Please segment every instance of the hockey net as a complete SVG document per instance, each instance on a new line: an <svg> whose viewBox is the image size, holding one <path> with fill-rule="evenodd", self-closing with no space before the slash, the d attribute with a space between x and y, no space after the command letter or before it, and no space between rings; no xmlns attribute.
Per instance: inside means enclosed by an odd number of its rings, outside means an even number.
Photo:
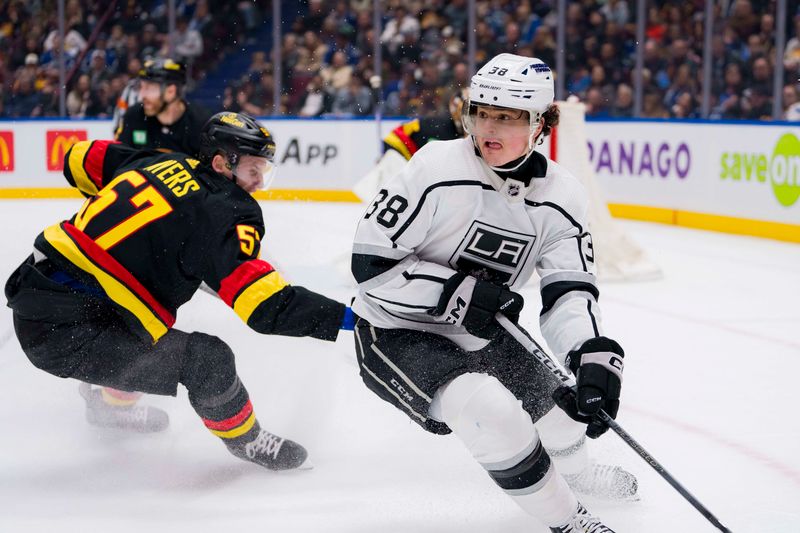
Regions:
<svg viewBox="0 0 800 533"><path fill-rule="evenodd" d="M592 238L599 281L644 281L658 279L664 276L661 269L650 259L646 253L624 230L619 223L612 218L605 198L599 186L589 157L585 116L585 105L577 101L558 102L560 113L559 127L555 128L550 138L550 158L558 162L579 178L586 188L589 198L588 220Z"/></svg>

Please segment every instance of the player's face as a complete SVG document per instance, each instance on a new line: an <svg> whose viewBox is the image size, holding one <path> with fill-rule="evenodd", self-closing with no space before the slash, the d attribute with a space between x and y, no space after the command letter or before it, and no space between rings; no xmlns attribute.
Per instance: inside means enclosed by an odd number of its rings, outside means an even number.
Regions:
<svg viewBox="0 0 800 533"><path fill-rule="evenodd" d="M153 116L159 113L163 105L162 92L160 83L141 79L139 87L139 95L143 105L144 111L146 116Z"/></svg>
<svg viewBox="0 0 800 533"><path fill-rule="evenodd" d="M477 106L475 110L471 112L468 121L469 133L473 135L483 158L490 166L501 166L527 154L530 134L530 120L527 111L498 108L487 106Z"/></svg>
<svg viewBox="0 0 800 533"><path fill-rule="evenodd" d="M269 184L274 168L272 164L264 157L260 157L249 155L242 155L233 172L236 178L236 183L249 193L253 193L258 190L266 188Z"/></svg>

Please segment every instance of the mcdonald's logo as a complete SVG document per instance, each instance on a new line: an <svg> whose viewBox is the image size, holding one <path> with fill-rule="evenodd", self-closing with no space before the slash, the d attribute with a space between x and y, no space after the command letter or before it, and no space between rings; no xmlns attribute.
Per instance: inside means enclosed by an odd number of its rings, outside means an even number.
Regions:
<svg viewBox="0 0 800 533"><path fill-rule="evenodd" d="M47 171L63 171L63 162L64 156L71 146L77 142L87 140L87 130L47 130L46 136Z"/></svg>
<svg viewBox="0 0 800 533"><path fill-rule="evenodd" d="M0 172L8 172L14 170L14 138L13 131L0 131Z"/></svg>

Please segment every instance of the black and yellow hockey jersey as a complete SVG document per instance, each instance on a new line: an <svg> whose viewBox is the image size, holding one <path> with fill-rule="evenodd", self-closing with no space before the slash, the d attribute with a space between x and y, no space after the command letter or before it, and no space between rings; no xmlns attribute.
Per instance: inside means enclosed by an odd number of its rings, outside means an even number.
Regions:
<svg viewBox="0 0 800 533"><path fill-rule="evenodd" d="M88 198L72 219L47 227L36 239L34 247L57 266L103 292L134 330L155 342L174 324L177 309L191 298L202 282L210 286L250 327L259 332L335 340L344 312L343 305L306 289L289 285L271 265L258 258L264 225L260 206L246 191L198 161L180 153L165 154L149 151L139 151L113 141L84 141L75 144L65 155L65 177Z"/></svg>
<svg viewBox="0 0 800 533"><path fill-rule="evenodd" d="M179 152L194 155L198 155L200 147L199 133L210 116L206 111L189 102L185 102L186 109L182 116L173 124L165 125L160 122L157 117L146 116L141 102L130 106L121 119L115 133L116 140L127 145L140 149L154 149L164 152Z"/></svg>
<svg viewBox="0 0 800 533"><path fill-rule="evenodd" d="M401 124L390 132L384 139L384 151L392 149L400 153L407 161L423 146L433 140L452 140L464 136L458 130L452 119L448 117L429 117L417 119Z"/></svg>

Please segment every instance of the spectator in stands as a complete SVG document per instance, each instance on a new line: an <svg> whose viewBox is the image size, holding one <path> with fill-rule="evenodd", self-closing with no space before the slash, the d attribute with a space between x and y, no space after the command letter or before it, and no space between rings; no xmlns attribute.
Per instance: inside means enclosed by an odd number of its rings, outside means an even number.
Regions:
<svg viewBox="0 0 800 533"><path fill-rule="evenodd" d="M124 32L123 26L120 24L116 24L112 26L106 45L107 49L114 50L117 58L123 58L127 56L127 52L126 48L127 42L127 38Z"/></svg>
<svg viewBox="0 0 800 533"><path fill-rule="evenodd" d="M319 71L325 65L324 60L327 54L328 46L321 41L317 35L317 34L311 31L306 31L303 35L303 45L307 51L309 60L308 65L308 69L311 74Z"/></svg>
<svg viewBox="0 0 800 533"><path fill-rule="evenodd" d="M690 63L680 63L677 67L675 76L670 86L665 93L664 104L668 109L672 109L681 94L686 93L692 94L698 92L695 80L692 76L692 68Z"/></svg>
<svg viewBox="0 0 800 533"><path fill-rule="evenodd" d="M550 27L545 25L540 25L536 31L532 41L534 56L539 58L548 65L555 65L555 57L557 46L553 33Z"/></svg>
<svg viewBox="0 0 800 533"><path fill-rule="evenodd" d="M420 23L416 18L410 15L404 6L398 5L395 9L392 18L388 21L380 38L380 40L387 48L390 54L396 55L400 46L406 42L406 34L415 40L419 39L420 33Z"/></svg>
<svg viewBox="0 0 800 533"><path fill-rule="evenodd" d="M452 67L453 77L451 85L457 89L468 88L470 84L470 77L468 65L463 62L458 62Z"/></svg>
<svg viewBox="0 0 800 533"><path fill-rule="evenodd" d="M783 102L784 108L783 119L790 121L800 121L800 92L797 84L788 84L783 89Z"/></svg>
<svg viewBox="0 0 800 533"><path fill-rule="evenodd" d="M731 6L731 13L726 24L736 32L740 39L745 40L748 36L753 34L758 31L760 21L758 17L754 12L750 0L735 0Z"/></svg>
<svg viewBox="0 0 800 533"><path fill-rule="evenodd" d="M189 23L189 29L196 31L203 37L207 31L211 27L212 19L209 10L208 0L198 0L195 11Z"/></svg>
<svg viewBox="0 0 800 533"><path fill-rule="evenodd" d="M755 85L748 88L743 92L743 96L741 104L743 114L742 118L753 120L770 120L773 114L771 93L768 87L761 85Z"/></svg>
<svg viewBox="0 0 800 533"><path fill-rule="evenodd" d="M317 117L329 111L330 107L330 95L324 89L324 82L321 76L317 75L308 84L304 95L300 103L301 107L298 114L302 117Z"/></svg>
<svg viewBox="0 0 800 533"><path fill-rule="evenodd" d="M16 79L12 88L9 104L6 110L7 114L12 117L34 117L42 115L42 95L34 88L34 78L30 76L23 76Z"/></svg>
<svg viewBox="0 0 800 533"><path fill-rule="evenodd" d="M608 100L603 95L602 91L597 87L590 87L586 96L586 115L591 117L602 118L610 116L608 108Z"/></svg>
<svg viewBox="0 0 800 533"><path fill-rule="evenodd" d="M634 93L632 88L626 84L621 84L617 86L615 102L610 111L610 116L616 118L629 118L633 116Z"/></svg>
<svg viewBox="0 0 800 533"><path fill-rule="evenodd" d="M158 33L156 25L151 23L148 23L143 27L141 37L140 43L138 47L139 51L139 59L142 60L151 59L156 57L162 47L162 39Z"/></svg>
<svg viewBox="0 0 800 533"><path fill-rule="evenodd" d="M64 48L68 56L75 57L86 48L87 44L83 36L72 26L66 31L64 39ZM45 52L51 51L55 48L58 48L60 43L58 29L53 29L46 38L43 44L43 48Z"/></svg>
<svg viewBox="0 0 800 533"><path fill-rule="evenodd" d="M341 51L345 55L347 63L351 65L357 64L362 54L351 42L354 34L354 28L346 23L340 26L337 30L334 39L329 43L329 47L326 53L324 60L326 64L330 63L334 53Z"/></svg>
<svg viewBox="0 0 800 533"><path fill-rule="evenodd" d="M505 24L504 33L499 39L500 47L500 51L514 54L518 54L518 48L520 45L521 32L518 24L512 20Z"/></svg>
<svg viewBox="0 0 800 533"><path fill-rule="evenodd" d="M372 96L371 92L365 85L359 76L353 76L348 86L337 90L333 98L332 107L332 113L336 115L365 115L370 113L372 109Z"/></svg>
<svg viewBox="0 0 800 533"><path fill-rule="evenodd" d="M201 35L197 30L189 28L189 20L185 17L180 17L176 19L175 28L175 34L173 35L174 49L174 55L181 61L190 64L203 53L203 43Z"/></svg>
<svg viewBox="0 0 800 533"><path fill-rule="evenodd" d="M594 88L600 91L603 102L607 103L613 101L615 89L607 80L605 67L600 64L597 64L592 67L591 74L591 88Z"/></svg>
<svg viewBox="0 0 800 533"><path fill-rule="evenodd" d="M669 118L669 113L663 105L663 95L657 88L649 91L645 92L643 102L642 117L649 118Z"/></svg>
<svg viewBox="0 0 800 533"><path fill-rule="evenodd" d="M455 35L462 38L466 39L466 32L468 21L468 17L467 0L452 0L447 2L443 10L444 17L449 21L448 23L451 27Z"/></svg>
<svg viewBox="0 0 800 533"><path fill-rule="evenodd" d="M538 29L541 25L541 20L538 15L531 12L531 6L529 2L520 2L516 7L514 15L514 19L519 25L521 33L520 43L527 44L532 42Z"/></svg>
<svg viewBox="0 0 800 533"><path fill-rule="evenodd" d="M750 70L752 74L750 82L751 85L760 87L768 90L771 88L773 81L773 74L771 66L768 59L764 55L760 56L755 56L752 61Z"/></svg>
<svg viewBox="0 0 800 533"><path fill-rule="evenodd" d="M712 117L717 118L732 119L741 118L743 113L741 107L741 95L744 88L744 82L741 67L738 63L732 62L727 65L725 69L724 80L724 86L718 98L718 105L712 112Z"/></svg>
<svg viewBox="0 0 800 533"><path fill-rule="evenodd" d="M94 50L90 56L89 68L87 73L90 79L90 87L98 87L102 82L106 82L110 80L112 76L112 72L109 69L106 62L106 53L102 50Z"/></svg>
<svg viewBox="0 0 800 533"><path fill-rule="evenodd" d="M800 75L800 13L794 17L794 36L788 40L785 47L783 59L784 67L788 74L795 76L796 80Z"/></svg>
<svg viewBox="0 0 800 533"><path fill-rule="evenodd" d="M466 82L467 0L422 0L410 3L386 2L385 25L379 40L383 43L384 113L440 112L443 87ZM370 0L310 0L306 11L291 22L292 33L284 32L282 63L283 104L293 113L310 101L330 101L342 87L350 90L352 76L368 79L375 39ZM116 73L125 74L136 61L167 52L167 1L126 2L100 27L104 3L86 0L67 0L66 66L68 74L90 35L97 37L78 72L90 74L90 94L95 94L99 105L85 108L86 116L102 112L106 95L117 101L126 78L116 81ZM633 84L636 45L631 0L589 0L568 3L566 14L566 71L561 74L570 92L585 97L590 87L599 88L606 113L625 114L626 95ZM762 93L771 102L775 54L775 27L774 2L732 1L716 5L717 15L712 43L712 117L739 118L759 107ZM644 63L645 93L665 95L667 106L650 105L650 114L686 115L684 92L691 94L695 109L702 82L702 49L705 25L702 2L657 1L648 3ZM23 106L10 101L26 84L14 89L14 75L29 54L38 54L40 64L32 85L44 102L32 108L41 114L58 112L51 104L56 93L60 45L50 2L0 2L0 87L6 99L5 112L17 112L36 98L23 97ZM177 53L196 59L195 79L204 75L225 52L237 53L239 43L252 42L270 18L269 1L218 2L212 15L208 0L177 1L178 22ZM478 0L477 41L477 67L501 50L536 56L554 65L556 13L553 0L533 3L526 0ZM237 94L246 93L244 103L271 109L272 100L262 82L263 65L254 65L257 75L237 90L226 91L227 106L238 106ZM800 14L790 21L783 61L786 72L783 86L800 77ZM731 63L744 80L735 91L725 82ZM742 110L742 85L759 88ZM320 73L324 83L308 92L306 86ZM348 70L333 58L343 51ZM100 66L99 53L105 53L105 69ZM77 74L68 84L77 86ZM306 107L316 113L319 105ZM430 64L439 70L434 77ZM260 105L266 94L269 104Z"/></svg>
<svg viewBox="0 0 800 533"><path fill-rule="evenodd" d="M71 91L67 94L66 101L66 105L67 111L70 117L79 118L85 117L87 110L92 102L92 95L90 77L86 74L81 74L78 78Z"/></svg>
<svg viewBox="0 0 800 533"><path fill-rule="evenodd" d="M699 118L697 103L691 92L682 92L677 95L674 103L670 109L670 117L675 118Z"/></svg>
<svg viewBox="0 0 800 533"><path fill-rule="evenodd" d="M348 86L353 72L353 67L347 63L346 56L341 50L333 54L330 65L322 69L320 73L325 84L335 91Z"/></svg>
<svg viewBox="0 0 800 533"><path fill-rule="evenodd" d="M626 0L608 0L600 9L601 14L608 20L613 22L621 26L627 24L630 18L630 10Z"/></svg>
<svg viewBox="0 0 800 533"><path fill-rule="evenodd" d="M45 49L40 58L40 64L42 68L49 69L58 70L59 59L62 54L62 48L59 43L60 43L58 35L56 35L52 42L51 48ZM63 53L64 57L64 61L66 69L71 69L77 57L77 52L72 53L68 50Z"/></svg>
<svg viewBox="0 0 800 533"><path fill-rule="evenodd" d="M115 109L115 103L112 94L111 83L108 81L102 81L91 94L89 102L85 115L103 119L112 117Z"/></svg>

